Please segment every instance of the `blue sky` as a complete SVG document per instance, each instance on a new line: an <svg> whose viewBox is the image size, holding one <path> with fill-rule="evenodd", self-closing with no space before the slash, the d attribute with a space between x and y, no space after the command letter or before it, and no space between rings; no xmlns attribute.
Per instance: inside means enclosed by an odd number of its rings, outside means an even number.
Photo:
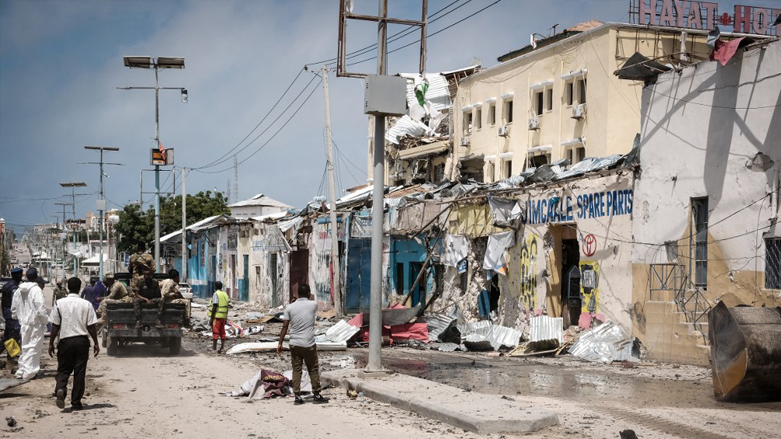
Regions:
<svg viewBox="0 0 781 439"><path fill-rule="evenodd" d="M237 145L261 120L305 64L336 57L338 0L242 0L160 1L64 0L48 1L0 0L0 216L16 227L55 220L52 216L61 211L55 198L68 193L57 184L62 181L85 181L88 185L77 204L77 216L95 208L99 172L95 166L76 163L97 160L97 154L83 149L84 145L118 146L122 151L107 155L107 161L120 162L126 166L106 168L106 196L112 209L139 198L139 169L148 167L149 148L154 147L154 93L150 91L121 91L116 86L154 86L154 72L123 67L123 55L185 56L185 70L160 72L160 86L188 88L190 102L182 105L178 91L160 92L160 137L164 147L175 148L177 165L194 168L210 163ZM528 0L505 0L429 40L428 71L443 71L469 66L476 57L485 67L495 65L497 56L527 44L532 31L545 34L554 23L561 29L592 18L607 21L627 21L627 0L536 1ZM299 208L316 195L326 193L321 184L325 163L323 94L319 87L295 117L272 140L268 141L298 104L273 125L269 124L290 101L291 94L247 140L252 139L267 127L271 128L239 156L239 194L242 199L261 192ZM331 76L330 80L333 135L342 157L337 162L341 189L365 183L367 156L367 119L362 113L362 81ZM233 169L220 173L189 172L187 182L188 193L216 188L225 191ZM461 7L429 26L432 33L473 13L496 0L460 0L450 8ZM417 46L390 55L389 73L416 71ZM350 23L349 50L376 42L376 26ZM391 0L391 15L418 16L419 0ZM357 12L376 13L377 0L355 0ZM291 89L293 96L302 90L313 74L304 71ZM454 0L429 0L430 13L449 5ZM755 0L747 3L777 7L778 1ZM144 191L154 187L151 173L144 178ZM391 49L415 40L412 36L389 45ZM721 2L720 11L731 11L734 2ZM232 159L209 171L231 168ZM376 69L374 60L360 66L370 71ZM170 176L162 188L174 189ZM144 196L145 205L151 204L151 195ZM317 77L304 96L314 89Z"/></svg>

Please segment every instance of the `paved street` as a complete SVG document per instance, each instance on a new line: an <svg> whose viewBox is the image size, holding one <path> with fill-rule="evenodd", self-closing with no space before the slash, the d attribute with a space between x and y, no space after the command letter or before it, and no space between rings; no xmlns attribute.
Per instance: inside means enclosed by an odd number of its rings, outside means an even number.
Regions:
<svg viewBox="0 0 781 439"><path fill-rule="evenodd" d="M210 340L191 334L186 338L182 355L173 358L164 350L139 344L127 347L119 357L107 357L104 351L89 364L86 411L73 413L56 409L52 396L54 361L45 357L45 376L0 395L0 414L14 417L24 429L14 433L4 427L5 437L23 434L27 437L75 437L95 433L107 438L176 437L223 435L264 438L338 437L342 438L453 437L484 437L377 402L350 400L342 389L330 389L323 393L332 399L328 406L293 406L290 398L249 402L224 396L225 392L236 388L262 368L280 371L289 369L289 354L278 355L269 353L217 356L209 352ZM712 439L772 437L781 427L781 403L751 404L725 404L714 402L709 368L643 362L635 368L587 363L569 357L525 359L487 356L483 353L447 353L396 347L383 350L384 364L392 370L459 388L464 391L496 394L556 412L561 424L527 437L552 438L617 438L619 430L632 429L642 438L701 438ZM341 352L321 352L321 367L325 370L364 366L367 350L359 348ZM279 325L270 323L264 333L271 336L278 331ZM420 396L425 398L427 389L420 388ZM212 417L220 421L203 422Z"/></svg>

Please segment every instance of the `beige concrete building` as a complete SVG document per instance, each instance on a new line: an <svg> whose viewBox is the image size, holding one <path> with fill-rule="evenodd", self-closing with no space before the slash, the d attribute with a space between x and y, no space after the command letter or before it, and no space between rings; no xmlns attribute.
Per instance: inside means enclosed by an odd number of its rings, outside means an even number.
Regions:
<svg viewBox="0 0 781 439"><path fill-rule="evenodd" d="M664 65L670 63L677 65L707 58L710 51L706 45L707 31L615 23L603 23L593 20L567 29L555 35L500 57L501 64L466 77L460 84L453 103L453 148L448 167L450 179L467 177L486 182L499 181L519 174L524 170L563 159L576 163L584 158L626 153L631 149L635 135L640 131L642 82L621 80L613 73L637 52Z"/></svg>

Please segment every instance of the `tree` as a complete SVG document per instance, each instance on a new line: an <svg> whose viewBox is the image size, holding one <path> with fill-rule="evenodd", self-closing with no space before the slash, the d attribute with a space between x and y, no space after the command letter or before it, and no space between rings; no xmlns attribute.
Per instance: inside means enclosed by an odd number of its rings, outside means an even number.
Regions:
<svg viewBox="0 0 781 439"><path fill-rule="evenodd" d="M117 250L121 252L135 252L139 245L150 247L154 240L154 209L151 205L145 213L137 204L126 205L119 215L119 221L114 228L121 237L118 241ZM209 217L229 213L227 206L227 200L221 192L202 191L194 195L187 194L187 226ZM180 230L182 213L181 208L181 195L173 197L162 197L160 204L160 232L161 236Z"/></svg>

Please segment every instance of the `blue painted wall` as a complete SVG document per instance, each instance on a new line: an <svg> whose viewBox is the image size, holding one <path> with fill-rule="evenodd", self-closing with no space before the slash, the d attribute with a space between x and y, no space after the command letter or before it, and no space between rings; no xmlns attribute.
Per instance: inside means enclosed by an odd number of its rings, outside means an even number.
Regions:
<svg viewBox="0 0 781 439"><path fill-rule="evenodd" d="M418 274L413 268L416 266L422 266L428 256L424 246L414 239L401 239L391 236L391 251L389 260L390 266L390 282L391 290L400 295L406 295L411 286L413 285ZM411 298L413 307L419 302L424 300L426 296L433 294L435 285L435 277L433 264L429 263L423 278L416 289ZM402 279L399 279L399 263L403 268L403 274Z"/></svg>

